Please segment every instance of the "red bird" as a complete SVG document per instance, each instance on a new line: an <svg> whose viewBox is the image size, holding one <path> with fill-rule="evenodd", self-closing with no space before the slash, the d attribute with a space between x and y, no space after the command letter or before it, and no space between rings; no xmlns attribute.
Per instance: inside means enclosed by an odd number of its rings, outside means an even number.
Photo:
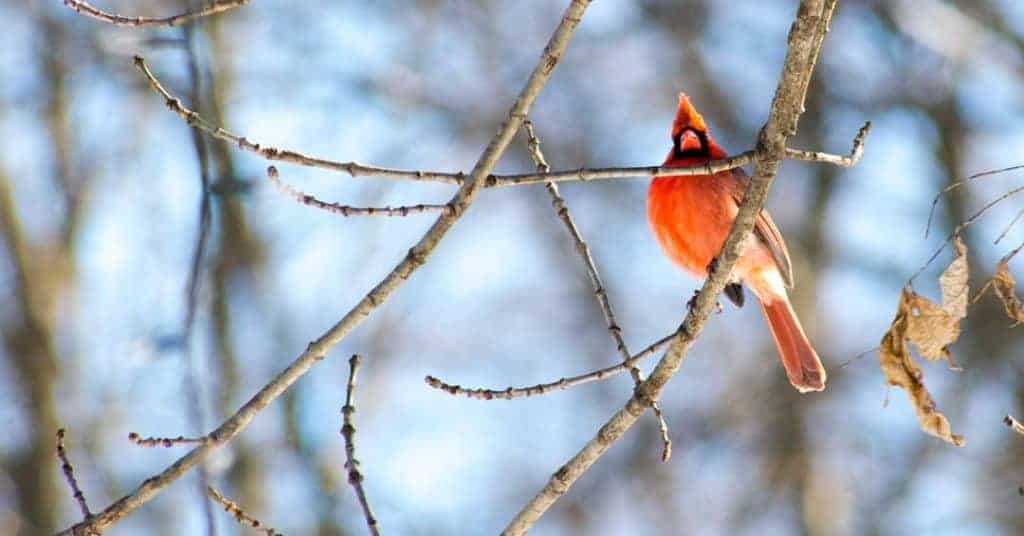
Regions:
<svg viewBox="0 0 1024 536"><path fill-rule="evenodd" d="M648 218L658 243L669 258L688 272L698 277L707 277L708 267L720 250L733 223L749 179L740 168L709 175L655 177L651 182L648 194ZM726 287L726 294L738 307L743 305L742 284L747 286L759 300L790 382L801 393L824 390L827 372L805 334L789 301L787 290L793 283L791 262L784 240L767 211L762 211L755 221L755 226L732 272L733 282ZM673 146L663 166L685 167L725 158L729 155L710 137L702 117L693 107L685 94L680 94L678 108L671 132Z"/></svg>

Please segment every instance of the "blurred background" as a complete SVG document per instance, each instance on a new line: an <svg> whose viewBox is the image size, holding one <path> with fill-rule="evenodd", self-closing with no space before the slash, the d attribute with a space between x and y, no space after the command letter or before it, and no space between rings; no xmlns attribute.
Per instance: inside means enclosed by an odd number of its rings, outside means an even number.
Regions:
<svg viewBox="0 0 1024 536"><path fill-rule="evenodd" d="M208 118L255 141L326 157L394 167L468 172L531 70L567 2L521 1L292 2L261 0L187 28L124 29L79 16L55 0L0 0L0 368L0 534L48 534L81 519L54 457L54 432L66 426L70 455L93 511L98 511L185 452L185 447L139 448L126 437L195 435L219 423L341 316L399 261L435 217L344 218L299 205L267 184L261 159L190 131L132 67L131 55L141 53L170 90ZM1024 4L1011 0L845 0L839 3L793 147L844 153L864 120L875 123L862 162L853 169L786 161L768 202L794 256L797 309L831 376L825 393L800 396L789 386L756 306L715 315L661 400L676 448L665 465L654 420L648 414L537 524L534 534L1024 534L1024 440L1000 424L1004 413L1024 413L1021 338L991 297L973 307L954 352L964 371L928 363L924 381L967 445L959 449L922 433L903 391L886 389L873 352L895 311L899 290L957 222L1024 179L1019 171L986 178L942 198L932 235L923 237L931 199L944 185L975 172L1019 164L1024 156ZM394 534L495 534L631 394L629 375L537 398L488 402L452 397L423 385L427 373L467 386L500 388L551 381L613 363L618 359L583 269L542 185L484 192L419 273L205 467L208 480L260 519L287 534L363 534L365 524L344 476L340 413L351 353L364 355L356 404L357 443L367 490L385 531ZM774 93L796 1L602 0L593 4L531 115L553 169L658 164L664 158L678 91L689 93L721 143L734 153L751 148ZM675 329L697 284L664 259L646 227L644 178L565 185L561 189L600 267L629 347L635 351ZM445 201L452 186L345 175L278 164L283 180L328 200L361 206ZM113 534L210 534L199 477L194 471L107 532ZM992 245L1024 203L1010 198L968 230L973 284L982 283L1001 256L1024 240L1024 223ZM127 15L167 15L186 10L187 2L106 0L99 7ZM532 170L521 134L499 165L501 173ZM937 300L935 277L949 260L947 252L914 285ZM196 265L204 188L211 201L203 254ZM216 534L245 533L226 513L213 511Z"/></svg>

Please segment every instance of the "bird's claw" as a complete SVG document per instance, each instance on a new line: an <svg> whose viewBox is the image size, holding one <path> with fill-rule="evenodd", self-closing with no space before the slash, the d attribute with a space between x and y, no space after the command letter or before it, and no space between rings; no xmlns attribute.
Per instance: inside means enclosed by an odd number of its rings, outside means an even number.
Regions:
<svg viewBox="0 0 1024 536"><path fill-rule="evenodd" d="M700 294L700 289L695 290L693 295L687 302L687 309L691 311L695 308L697 299ZM714 308L714 313L722 313L724 309L721 301L716 301Z"/></svg>

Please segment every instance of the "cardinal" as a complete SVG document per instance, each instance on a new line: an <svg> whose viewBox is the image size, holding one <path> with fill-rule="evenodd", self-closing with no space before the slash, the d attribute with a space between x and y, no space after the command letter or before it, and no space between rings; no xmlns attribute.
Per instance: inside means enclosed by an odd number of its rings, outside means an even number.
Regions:
<svg viewBox="0 0 1024 536"><path fill-rule="evenodd" d="M648 191L648 219L656 239L664 253L676 264L697 277L707 277L709 266L718 254L736 217L749 178L740 168L708 175L654 177ZM750 289L759 302L778 350L789 381L801 393L824 390L827 373L807 337L789 301L787 289L793 286L792 266L784 239L766 210L757 215L753 231L744 245L725 291L726 296L740 308L744 302L743 285ZM664 163L665 167L686 167L726 158L727 152L711 138L703 118L695 109L685 94L680 94L678 108L671 130L672 147Z"/></svg>

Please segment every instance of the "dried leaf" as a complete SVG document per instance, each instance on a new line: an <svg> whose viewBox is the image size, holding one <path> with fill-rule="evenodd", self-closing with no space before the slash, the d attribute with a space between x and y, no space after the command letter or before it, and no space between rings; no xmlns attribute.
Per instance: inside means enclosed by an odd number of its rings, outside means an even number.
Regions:
<svg viewBox="0 0 1024 536"><path fill-rule="evenodd" d="M919 354L929 360L944 358L953 365L953 359L947 347L958 339L960 332L960 317L955 317L949 314L948 310L926 298L906 290L909 308L906 335L908 339L917 349Z"/></svg>
<svg viewBox="0 0 1024 536"><path fill-rule="evenodd" d="M942 274L939 279L942 297L942 308L950 315L958 320L966 317L969 293L968 280L969 274L967 256L967 248L958 234L954 240L954 245L956 257Z"/></svg>
<svg viewBox="0 0 1024 536"><path fill-rule="evenodd" d="M1004 261L997 266L997 269L992 279L996 294L1002 302L1008 316L1018 323L1024 322L1024 305L1016 295L1015 288L1015 281L1008 269L1008 262Z"/></svg>
<svg viewBox="0 0 1024 536"><path fill-rule="evenodd" d="M961 447L964 443L964 437L952 433L947 418L937 411L934 401L923 383L923 372L910 356L907 343L913 316L914 303L924 299L905 289L901 294L897 313L888 331L882 339L879 352L879 360L882 371L888 384L901 387L906 391L918 417L921 429L927 433ZM932 306L939 308L934 303L928 302Z"/></svg>

